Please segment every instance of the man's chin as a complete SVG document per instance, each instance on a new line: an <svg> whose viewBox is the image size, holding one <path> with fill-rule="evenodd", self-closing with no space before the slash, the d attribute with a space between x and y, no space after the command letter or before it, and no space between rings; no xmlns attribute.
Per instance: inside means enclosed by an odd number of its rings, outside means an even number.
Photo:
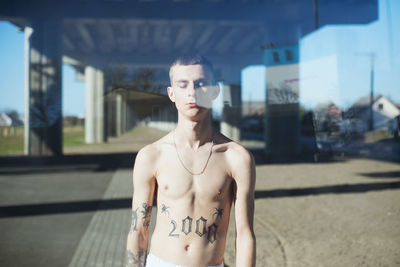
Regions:
<svg viewBox="0 0 400 267"><path fill-rule="evenodd" d="M196 103L195 107L203 109L211 109L211 104L208 104Z"/></svg>
<svg viewBox="0 0 400 267"><path fill-rule="evenodd" d="M191 108L182 112L185 116L186 117L192 119L199 120L203 119L206 116L207 112L211 109L207 108L198 106L194 108Z"/></svg>

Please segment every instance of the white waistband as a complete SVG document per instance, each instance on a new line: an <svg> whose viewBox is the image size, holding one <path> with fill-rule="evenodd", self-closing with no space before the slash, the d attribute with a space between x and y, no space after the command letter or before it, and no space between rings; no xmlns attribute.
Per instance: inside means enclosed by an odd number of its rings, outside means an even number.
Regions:
<svg viewBox="0 0 400 267"><path fill-rule="evenodd" d="M188 267L186 266L178 265L163 261L163 260L152 254L148 254L147 257L146 263L146 267ZM219 264L221 265L211 266L208 267L224 267L223 263Z"/></svg>

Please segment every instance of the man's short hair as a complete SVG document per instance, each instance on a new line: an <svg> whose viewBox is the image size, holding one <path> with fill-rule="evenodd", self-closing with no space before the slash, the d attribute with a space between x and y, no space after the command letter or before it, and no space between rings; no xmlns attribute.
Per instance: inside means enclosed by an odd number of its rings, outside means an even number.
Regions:
<svg viewBox="0 0 400 267"><path fill-rule="evenodd" d="M196 54L187 54L189 55L184 55L180 56L172 63L170 67L169 74L171 85L172 83L172 71L175 66L182 65L184 66L189 65L201 65L208 69L208 70L211 74L213 80L214 78L214 68L211 62L204 56Z"/></svg>

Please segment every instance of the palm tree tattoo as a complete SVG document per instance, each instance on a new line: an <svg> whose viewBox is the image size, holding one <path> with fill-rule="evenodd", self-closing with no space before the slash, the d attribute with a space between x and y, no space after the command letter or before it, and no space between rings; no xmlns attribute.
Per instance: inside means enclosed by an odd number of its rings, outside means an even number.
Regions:
<svg viewBox="0 0 400 267"><path fill-rule="evenodd" d="M214 211L213 216L216 216L218 218L222 218L224 210L219 208L215 208L215 213Z"/></svg>

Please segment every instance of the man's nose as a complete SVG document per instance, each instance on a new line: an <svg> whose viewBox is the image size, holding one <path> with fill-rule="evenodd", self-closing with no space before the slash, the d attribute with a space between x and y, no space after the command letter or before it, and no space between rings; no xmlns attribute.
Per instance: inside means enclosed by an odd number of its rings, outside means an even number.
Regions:
<svg viewBox="0 0 400 267"><path fill-rule="evenodd" d="M196 89L195 83L192 82L188 84L187 91L189 96L195 96L196 94L197 87Z"/></svg>

